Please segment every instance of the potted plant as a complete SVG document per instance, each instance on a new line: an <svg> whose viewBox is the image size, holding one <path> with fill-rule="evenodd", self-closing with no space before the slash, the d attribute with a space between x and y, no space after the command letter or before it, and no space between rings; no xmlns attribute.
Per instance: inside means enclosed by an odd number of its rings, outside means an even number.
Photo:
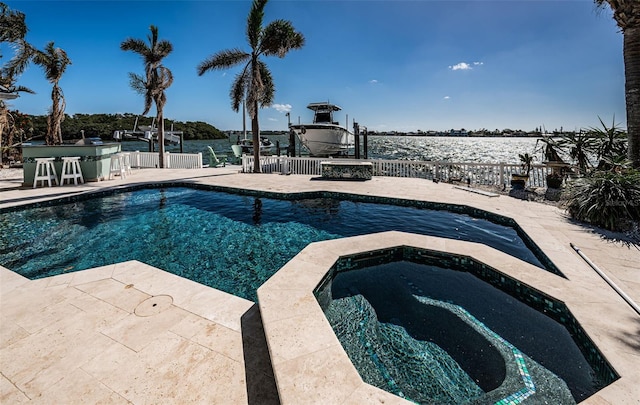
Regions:
<svg viewBox="0 0 640 405"><path fill-rule="evenodd" d="M547 188L551 188L556 189L560 188L562 185L563 179L561 175L556 171L554 171L546 176Z"/></svg>
<svg viewBox="0 0 640 405"><path fill-rule="evenodd" d="M522 173L512 173L511 185L513 189L524 189L529 178L530 173L532 166L532 164L534 157L526 153L524 154L519 154L521 165Z"/></svg>

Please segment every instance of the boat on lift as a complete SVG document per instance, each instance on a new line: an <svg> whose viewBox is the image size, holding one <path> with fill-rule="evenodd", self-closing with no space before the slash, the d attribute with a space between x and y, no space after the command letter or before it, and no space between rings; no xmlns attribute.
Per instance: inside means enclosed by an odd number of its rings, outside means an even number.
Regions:
<svg viewBox="0 0 640 405"><path fill-rule="evenodd" d="M253 139L247 136L246 121L246 110L244 101L242 102L243 114L243 137L241 140L239 134L236 144L237 145L241 146L241 154L253 155ZM271 153L274 145L271 140L263 136L259 136L259 155L265 155ZM235 151L234 150L234 154L238 157Z"/></svg>
<svg viewBox="0 0 640 405"><path fill-rule="evenodd" d="M310 155L315 156L333 156L346 155L350 149L354 147L355 138L353 133L333 119L333 112L342 110L339 106L326 102L320 102L318 103L311 103L306 107L314 112L314 118L312 123L308 124L291 124L290 129L294 131L302 144L309 150Z"/></svg>
<svg viewBox="0 0 640 405"><path fill-rule="evenodd" d="M250 155L254 154L253 153L253 139L246 137L242 139L238 139L237 144L241 146L242 150L242 153ZM259 150L261 155L267 154L271 152L274 145L271 140L264 136L260 136L260 141Z"/></svg>
<svg viewBox="0 0 640 405"><path fill-rule="evenodd" d="M138 125L138 117L136 117L133 130L118 130L113 133L113 138L117 140L130 139L134 139L149 142L157 142L158 134L158 130L154 117L151 124L152 125ZM173 123L170 129L163 132L164 136L164 144L180 144L183 135L183 131L173 131Z"/></svg>

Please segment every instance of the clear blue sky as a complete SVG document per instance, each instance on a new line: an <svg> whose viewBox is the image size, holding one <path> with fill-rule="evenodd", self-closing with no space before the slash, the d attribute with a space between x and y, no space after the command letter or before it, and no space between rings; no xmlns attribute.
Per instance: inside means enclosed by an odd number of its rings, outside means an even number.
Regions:
<svg viewBox="0 0 640 405"><path fill-rule="evenodd" d="M282 58L264 58L271 70L276 84L275 105L260 111L261 129L286 130L287 120L284 110L291 109L291 121L308 121L312 116L305 106L310 102L330 100L344 109L335 117L344 123L347 117L375 131L398 131L498 128L532 130L536 127L574 129L598 125L598 115L610 124L615 114L616 122L626 127L622 38L609 10L599 11L592 0L409 0L270 0L265 9L264 24L279 18L290 20L306 39L306 45ZM239 68L196 75L196 65L219 50L237 47L247 51L246 22L251 0L204 1L7 1L10 8L24 12L29 30L27 40L41 50L49 40L66 51L72 62L60 83L67 101L66 113L142 113L143 98L128 87L128 72L143 73L142 61L136 54L119 50L120 43L128 37L146 39L151 24L158 26L160 38L170 40L175 50L164 61L174 75L174 84L168 89L164 117L182 121L205 121L223 130L242 129L241 114L231 111L229 93L231 82ZM37 91L36 95L25 94L11 102L13 108L29 114L44 115L50 105L50 88L38 66L30 66L17 83ZM3 49L5 59L11 54Z"/></svg>

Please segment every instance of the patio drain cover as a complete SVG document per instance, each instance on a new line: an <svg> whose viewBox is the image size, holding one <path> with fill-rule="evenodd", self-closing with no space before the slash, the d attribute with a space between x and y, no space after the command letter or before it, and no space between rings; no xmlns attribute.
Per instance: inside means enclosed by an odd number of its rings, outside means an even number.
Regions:
<svg viewBox="0 0 640 405"><path fill-rule="evenodd" d="M134 310L135 315L142 317L146 317L150 316L155 315L169 308L172 304L173 300L171 296L167 295L157 295L149 298L140 303Z"/></svg>

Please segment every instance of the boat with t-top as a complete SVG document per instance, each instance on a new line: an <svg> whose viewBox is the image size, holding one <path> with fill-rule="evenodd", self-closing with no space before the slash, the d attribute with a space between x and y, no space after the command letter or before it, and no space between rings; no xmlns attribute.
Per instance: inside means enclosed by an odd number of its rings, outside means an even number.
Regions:
<svg viewBox="0 0 640 405"><path fill-rule="evenodd" d="M325 156L346 155L349 149L354 147L355 136L346 128L333 119L333 112L342 110L339 106L325 102L311 103L306 107L314 112L313 124L291 124L290 129L294 131L302 144L309 150L310 155L315 156Z"/></svg>

